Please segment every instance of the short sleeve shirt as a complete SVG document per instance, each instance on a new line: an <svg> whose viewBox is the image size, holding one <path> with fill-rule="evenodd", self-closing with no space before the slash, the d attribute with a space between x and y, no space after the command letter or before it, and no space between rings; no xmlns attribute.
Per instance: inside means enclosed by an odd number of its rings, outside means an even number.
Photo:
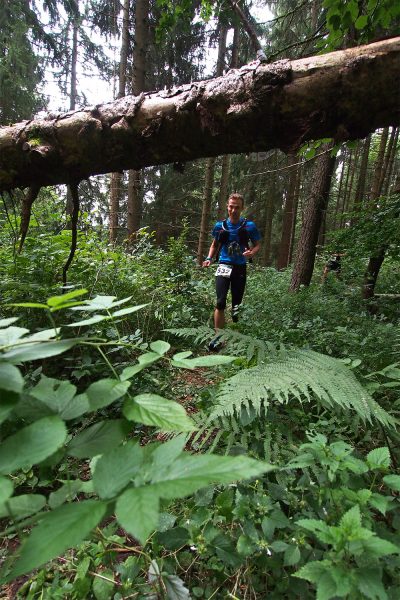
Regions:
<svg viewBox="0 0 400 600"><path fill-rule="evenodd" d="M239 230L245 219L241 218L237 224L231 223L229 217L226 221L226 227L229 233L229 240L221 246L219 261L220 263L244 265L246 264L246 259L242 254L246 249L245 245L239 241ZM246 221L244 227L247 232L249 239L254 243L260 240L261 236L254 222L252 221ZM218 240L220 232L223 230L223 221L218 221L215 225L212 234L214 239ZM240 251L232 253L229 252L229 246L231 245L236 246L236 248L240 247Z"/></svg>

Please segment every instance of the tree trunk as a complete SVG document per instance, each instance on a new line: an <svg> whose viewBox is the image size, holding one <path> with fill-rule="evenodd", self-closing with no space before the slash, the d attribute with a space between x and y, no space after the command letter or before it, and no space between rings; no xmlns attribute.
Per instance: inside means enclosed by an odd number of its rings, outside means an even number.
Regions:
<svg viewBox="0 0 400 600"><path fill-rule="evenodd" d="M296 254L295 263L290 286L290 291L298 291L301 285L309 286L313 272L318 236L324 212L327 206L331 181L335 165L335 158L330 155L330 149L333 144L323 144L320 149L326 152L317 159L314 167L312 185L310 196L306 207Z"/></svg>
<svg viewBox="0 0 400 600"><path fill-rule="evenodd" d="M394 164L395 159L396 155L400 128L398 127L392 129L391 142L393 137L393 142L387 168L387 172L382 193L386 197L390 191L390 187L391 183Z"/></svg>
<svg viewBox="0 0 400 600"><path fill-rule="evenodd" d="M207 160L206 167L205 186L200 231L197 253L197 261L200 266L205 257L206 243L210 227L210 219L212 198L213 194L215 157Z"/></svg>
<svg viewBox="0 0 400 600"><path fill-rule="evenodd" d="M297 178L297 155L291 154L288 158L288 165L291 166L290 173L289 182L286 196L282 222L282 229L277 264L277 270L284 270L289 264L290 243L291 239L293 218L294 214L296 184Z"/></svg>
<svg viewBox="0 0 400 600"><path fill-rule="evenodd" d="M133 64L132 95L137 96L144 92L145 88L146 72L146 60L148 37L149 0L137 0L135 7L135 41L133 53ZM128 240L140 228L142 213L142 205L141 182L142 174L140 170L130 170L128 182L128 211L127 226Z"/></svg>
<svg viewBox="0 0 400 600"><path fill-rule="evenodd" d="M371 139L371 135L368 135L364 142L361 161L359 174L354 200L353 209L353 213L350 224L351 226L355 224L357 220L357 215L361 210L365 193L365 188L367 172L369 154Z"/></svg>
<svg viewBox="0 0 400 600"><path fill-rule="evenodd" d="M308 140L331 136L337 141L360 138L380 127L400 124L400 87L392 84L400 79L400 37L363 46L293 61L281 61L271 64L251 64L212 80L180 86L175 89L122 98L113 102L65 114L0 128L0 192L37 183L42 186L81 180L91 175L127 169L232 153L262 151L279 148L287 152L295 149Z"/></svg>
<svg viewBox="0 0 400 600"><path fill-rule="evenodd" d="M271 247L272 225L273 220L276 196L277 180L277 174L276 170L277 166L277 155L276 151L273 158L274 168L274 173L272 173L270 194L268 194L265 206L265 223L262 244L262 266L271 266Z"/></svg>
<svg viewBox="0 0 400 600"><path fill-rule="evenodd" d="M78 48L78 39L79 17L75 16L72 22L72 40L71 63L70 99L69 111L74 111L76 107L77 91L77 70ZM70 186L67 186L66 215L66 229L71 230L72 228L72 218L74 207ZM77 12L79 9L78 4L78 0L77 0L76 4Z"/></svg>
<svg viewBox="0 0 400 600"><path fill-rule="evenodd" d="M295 191L294 198L294 203L292 224L290 241L289 254L289 261L288 265L292 263L295 241L296 226L297 220L298 208L300 191L302 171L302 165L299 165L297 169L297 175Z"/></svg>
<svg viewBox="0 0 400 600"><path fill-rule="evenodd" d="M377 156L374 167L374 174L372 182L369 203L371 210L376 207L381 194L384 177L384 160L387 141L389 132L388 128L384 128L382 132ZM363 296L364 299L369 299L373 297L378 276L385 257L386 250L386 246L382 246L375 254L370 257L364 277Z"/></svg>
<svg viewBox="0 0 400 600"><path fill-rule="evenodd" d="M198 265L203 263L206 241L210 227L211 211L211 204L212 200L215 171L215 158L208 158L206 164L206 169L205 186L200 231L197 254ZM217 76L221 76L223 72L225 59L226 49L227 27L222 26L220 31L218 47L217 70ZM229 175L229 171L224 174L226 188L227 186L227 179ZM222 188L220 192L219 206L221 206Z"/></svg>
<svg viewBox="0 0 400 600"><path fill-rule="evenodd" d="M119 172L113 172L110 177L110 191L109 214L109 239L111 243L115 243L118 237L119 223L119 209L122 192L123 182L123 175ZM118 98L122 98L125 94L126 84L127 62L129 47L129 12L130 0L124 0L123 9L123 14L119 71L118 86Z"/></svg>
<svg viewBox="0 0 400 600"><path fill-rule="evenodd" d="M222 220L224 218L226 210L226 204L228 196L229 179L230 169L230 156L225 154L222 158L221 171L220 189L218 201L217 216L218 220ZM232 51L230 67L233 68L237 68L238 64L239 44L240 31L238 26L235 25L232 46ZM226 33L225 35L225 52L226 50ZM221 76L223 71L220 72ZM222 62L222 68L224 63Z"/></svg>

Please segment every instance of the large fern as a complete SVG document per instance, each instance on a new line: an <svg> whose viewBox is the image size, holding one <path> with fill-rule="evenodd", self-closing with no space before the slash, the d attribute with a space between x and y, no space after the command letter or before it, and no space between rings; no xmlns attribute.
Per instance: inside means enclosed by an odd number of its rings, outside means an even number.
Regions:
<svg viewBox="0 0 400 600"><path fill-rule="evenodd" d="M374 418L385 426L395 426L396 420L381 407L360 384L351 370L339 360L310 350L287 350L269 357L267 364L261 364L255 367L243 370L221 384L217 397L217 403L208 419L209 424L221 417L232 416L236 417L243 408L247 410L254 409L258 415L263 407L265 413L272 402L285 403L293 399L303 402L318 401L324 406L333 407L337 406L355 411L364 421L370 421Z"/></svg>
<svg viewBox="0 0 400 600"><path fill-rule="evenodd" d="M393 427L396 423L396 419L383 409L357 380L353 372L340 360L307 349L288 349L282 346L278 348L272 344L241 333L235 330L225 329L222 333L222 339L225 343L224 353L246 357L249 362L254 357L259 365L241 371L221 384L217 397L217 402L202 431L218 419L221 425L221 417L232 417L237 418L242 410L255 410L258 415L262 409L266 412L270 403L277 402L282 404L294 399L303 402L319 401L324 407L339 407L355 411L364 421L375 419L383 425ZM167 331L182 338L194 338L195 343L206 343L216 334L210 327L171 329Z"/></svg>
<svg viewBox="0 0 400 600"><path fill-rule="evenodd" d="M224 353L228 353L235 356L245 356L249 362L254 358L259 362L264 361L266 357L278 353L277 347L273 344L239 332L235 330L226 329L220 332L221 340L224 345ZM193 339L195 344L205 344L215 337L215 331L209 327L204 326L195 328L166 329L167 332L185 339Z"/></svg>

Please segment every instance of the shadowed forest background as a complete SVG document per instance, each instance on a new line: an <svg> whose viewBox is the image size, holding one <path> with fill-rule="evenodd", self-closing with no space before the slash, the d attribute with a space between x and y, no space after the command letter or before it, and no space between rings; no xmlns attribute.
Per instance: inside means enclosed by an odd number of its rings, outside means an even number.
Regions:
<svg viewBox="0 0 400 600"><path fill-rule="evenodd" d="M0 447L1 593L3 598L190 599L396 599L400 596L399 349L400 261L399 257L400 173L398 121L359 140L344 142L327 137L302 144L288 155L278 150L221 156L96 176L70 185L3 191L0 204ZM327 53L399 36L400 8L393 0L234 2L154 0L42 0L4 0L0 8L0 126L36 118L49 109L74 111L90 101L99 104L111 98L97 97L102 84L116 99L215 77L254 61L261 48L268 62ZM239 323L227 322L222 353L208 355L215 298L214 269L199 268L208 251L214 221L225 218L227 198L233 190L245 195L245 217L255 221L262 236L262 250L248 267L248 281ZM342 253L340 276L321 277L330 255Z"/></svg>

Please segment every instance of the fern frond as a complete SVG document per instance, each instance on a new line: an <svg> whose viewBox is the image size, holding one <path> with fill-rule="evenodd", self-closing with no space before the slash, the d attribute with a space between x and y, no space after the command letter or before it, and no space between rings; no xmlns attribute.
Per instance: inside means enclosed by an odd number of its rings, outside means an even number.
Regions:
<svg viewBox="0 0 400 600"><path fill-rule="evenodd" d="M263 407L266 412L271 402L286 403L294 397L300 402L309 402L316 399L325 406L354 410L365 421L377 420L384 426L395 426L396 420L377 403L360 384L352 372L340 360L309 350L287 350L269 357L269 363L241 371L223 383L217 396L217 404L208 419L208 424L222 417L237 416L243 407L248 411L253 408L259 415Z"/></svg>
<svg viewBox="0 0 400 600"><path fill-rule="evenodd" d="M235 356L245 356L249 362L255 357L258 363L264 361L266 357L278 352L277 347L273 344L239 332L235 330L225 329L221 333L221 341L225 344L224 351L225 352ZM205 344L215 337L215 331L208 327L203 326L196 328L164 329L164 331L185 339L192 338L195 344Z"/></svg>

